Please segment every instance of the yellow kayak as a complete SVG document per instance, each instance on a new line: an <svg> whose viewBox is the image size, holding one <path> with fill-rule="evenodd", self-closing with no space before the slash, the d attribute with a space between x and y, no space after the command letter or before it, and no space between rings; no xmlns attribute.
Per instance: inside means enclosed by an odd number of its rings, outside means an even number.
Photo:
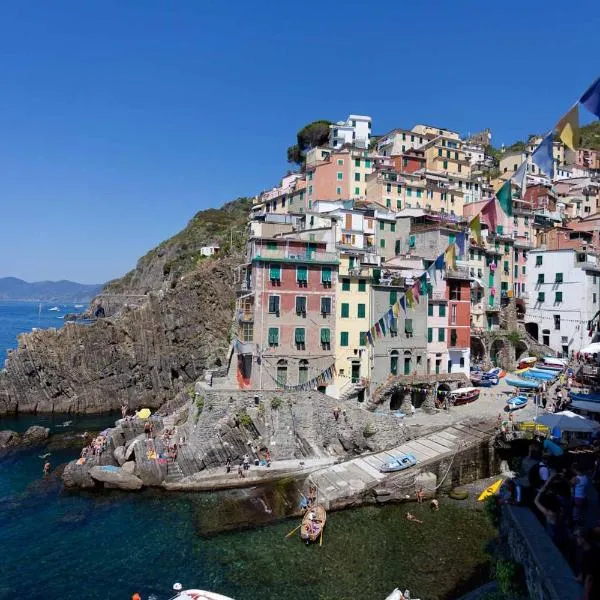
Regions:
<svg viewBox="0 0 600 600"><path fill-rule="evenodd" d="M496 494L500 488L503 482L502 478L491 485L482 492L478 497L478 501L483 501L489 497Z"/></svg>

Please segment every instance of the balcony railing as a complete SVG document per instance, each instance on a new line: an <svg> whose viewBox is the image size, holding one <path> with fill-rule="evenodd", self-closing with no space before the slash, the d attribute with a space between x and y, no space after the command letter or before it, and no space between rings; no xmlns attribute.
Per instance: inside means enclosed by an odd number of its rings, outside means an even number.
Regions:
<svg viewBox="0 0 600 600"><path fill-rule="evenodd" d="M339 261L336 253L328 252L304 252L292 249L271 249L260 247L253 250L252 259L267 260L281 260L303 262L313 262L336 263Z"/></svg>
<svg viewBox="0 0 600 600"><path fill-rule="evenodd" d="M239 292L246 292L253 291L253 285L252 281L244 280L242 281L237 283L236 286L236 290Z"/></svg>
<svg viewBox="0 0 600 600"><path fill-rule="evenodd" d="M449 269L446 270L446 279L470 279L471 277L468 267L456 267L458 268L453 270Z"/></svg>
<svg viewBox="0 0 600 600"><path fill-rule="evenodd" d="M237 313L237 319L239 323L250 323L254 321L254 315L253 311L243 310L239 310Z"/></svg>

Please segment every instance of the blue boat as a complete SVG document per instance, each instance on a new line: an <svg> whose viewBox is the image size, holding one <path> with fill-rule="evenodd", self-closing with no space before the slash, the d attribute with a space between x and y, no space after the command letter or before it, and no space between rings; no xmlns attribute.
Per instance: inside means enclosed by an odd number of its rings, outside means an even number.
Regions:
<svg viewBox="0 0 600 600"><path fill-rule="evenodd" d="M540 387L540 383L532 380L522 379L518 377L514 376L506 376L505 380L507 384L518 388L537 389Z"/></svg>
<svg viewBox="0 0 600 600"><path fill-rule="evenodd" d="M554 379L554 377L547 375L543 373L539 373L531 370L521 373L522 377L530 379L530 378L542 381L550 381Z"/></svg>
<svg viewBox="0 0 600 600"><path fill-rule="evenodd" d="M484 379L482 378L475 382L472 378L471 380L473 384L479 387L491 387L495 385L492 379Z"/></svg>
<svg viewBox="0 0 600 600"><path fill-rule="evenodd" d="M521 395L510 398L507 402L507 406L509 411L517 410L526 406L528 402L528 398L525 396L519 396Z"/></svg>
<svg viewBox="0 0 600 600"><path fill-rule="evenodd" d="M541 368L535 367L528 370L531 372L543 375L550 378L556 378L559 374L556 372L549 371Z"/></svg>
<svg viewBox="0 0 600 600"><path fill-rule="evenodd" d="M600 392L581 393L571 392L569 394L570 399L574 401L600 402Z"/></svg>

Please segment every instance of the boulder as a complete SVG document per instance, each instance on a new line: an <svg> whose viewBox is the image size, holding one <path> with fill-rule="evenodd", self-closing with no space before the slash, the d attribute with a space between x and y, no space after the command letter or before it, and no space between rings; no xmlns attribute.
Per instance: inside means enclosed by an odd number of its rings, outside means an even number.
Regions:
<svg viewBox="0 0 600 600"><path fill-rule="evenodd" d="M62 477L64 485L69 488L75 487L88 488L93 488L95 484L94 480L91 478L88 464L79 465L76 461L70 461L65 467L63 471Z"/></svg>
<svg viewBox="0 0 600 600"><path fill-rule="evenodd" d="M22 437L22 443L25 445L39 445L43 444L48 437L51 429L35 425L28 428L25 432Z"/></svg>
<svg viewBox="0 0 600 600"><path fill-rule="evenodd" d="M113 455L119 466L122 466L125 462L126 461L125 456L125 450L124 446L119 446L113 451Z"/></svg>
<svg viewBox="0 0 600 600"><path fill-rule="evenodd" d="M125 472L129 473L134 474L136 465L134 461L126 461L122 466L122 470Z"/></svg>
<svg viewBox="0 0 600 600"><path fill-rule="evenodd" d="M4 430L0 432L0 450L17 446L21 444L21 438L18 433L10 430Z"/></svg>
<svg viewBox="0 0 600 600"><path fill-rule="evenodd" d="M415 478L415 489L423 488L424 497L427 498L434 497L436 489L437 481L437 477L434 473L430 472L423 472L418 474Z"/></svg>
<svg viewBox="0 0 600 600"><path fill-rule="evenodd" d="M90 474L93 479L107 484L111 487L115 487L126 490L135 490L140 489L143 485L142 480L136 476L118 467L108 469L96 466L90 469Z"/></svg>

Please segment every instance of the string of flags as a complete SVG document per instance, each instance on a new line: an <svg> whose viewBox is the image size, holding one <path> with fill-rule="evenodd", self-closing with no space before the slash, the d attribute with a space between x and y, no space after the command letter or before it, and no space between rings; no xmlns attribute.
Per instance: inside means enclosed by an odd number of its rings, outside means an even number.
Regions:
<svg viewBox="0 0 600 600"><path fill-rule="evenodd" d="M278 387L287 391L307 391L322 386L326 385L331 382L332 382L337 373L335 365L334 363L318 375L304 383L293 385L284 384L282 385L275 376L273 376L267 369L267 372L272 379L277 383Z"/></svg>
<svg viewBox="0 0 600 600"><path fill-rule="evenodd" d="M422 297L426 299L432 289L430 281L437 282L438 270L442 273L446 266L451 270L456 270L456 258L465 255L466 232L459 232L453 241L420 276L416 277L413 283L370 328L365 334L368 343L374 346L375 340L397 332L397 323L401 309L407 317L407 309L412 310ZM554 127L544 136L531 155L532 162L552 179L554 174L553 142L555 133L565 145L574 151L580 139L579 116L579 105L583 106L596 117L600 118L600 77L598 77L571 108L562 116ZM514 183L521 189L521 196L526 191L527 157L505 183L498 189L494 195L469 222L468 229L471 237L478 245L482 245L481 224L486 224L490 231L496 231L498 219L497 206L509 217L513 215L513 207L512 184Z"/></svg>

